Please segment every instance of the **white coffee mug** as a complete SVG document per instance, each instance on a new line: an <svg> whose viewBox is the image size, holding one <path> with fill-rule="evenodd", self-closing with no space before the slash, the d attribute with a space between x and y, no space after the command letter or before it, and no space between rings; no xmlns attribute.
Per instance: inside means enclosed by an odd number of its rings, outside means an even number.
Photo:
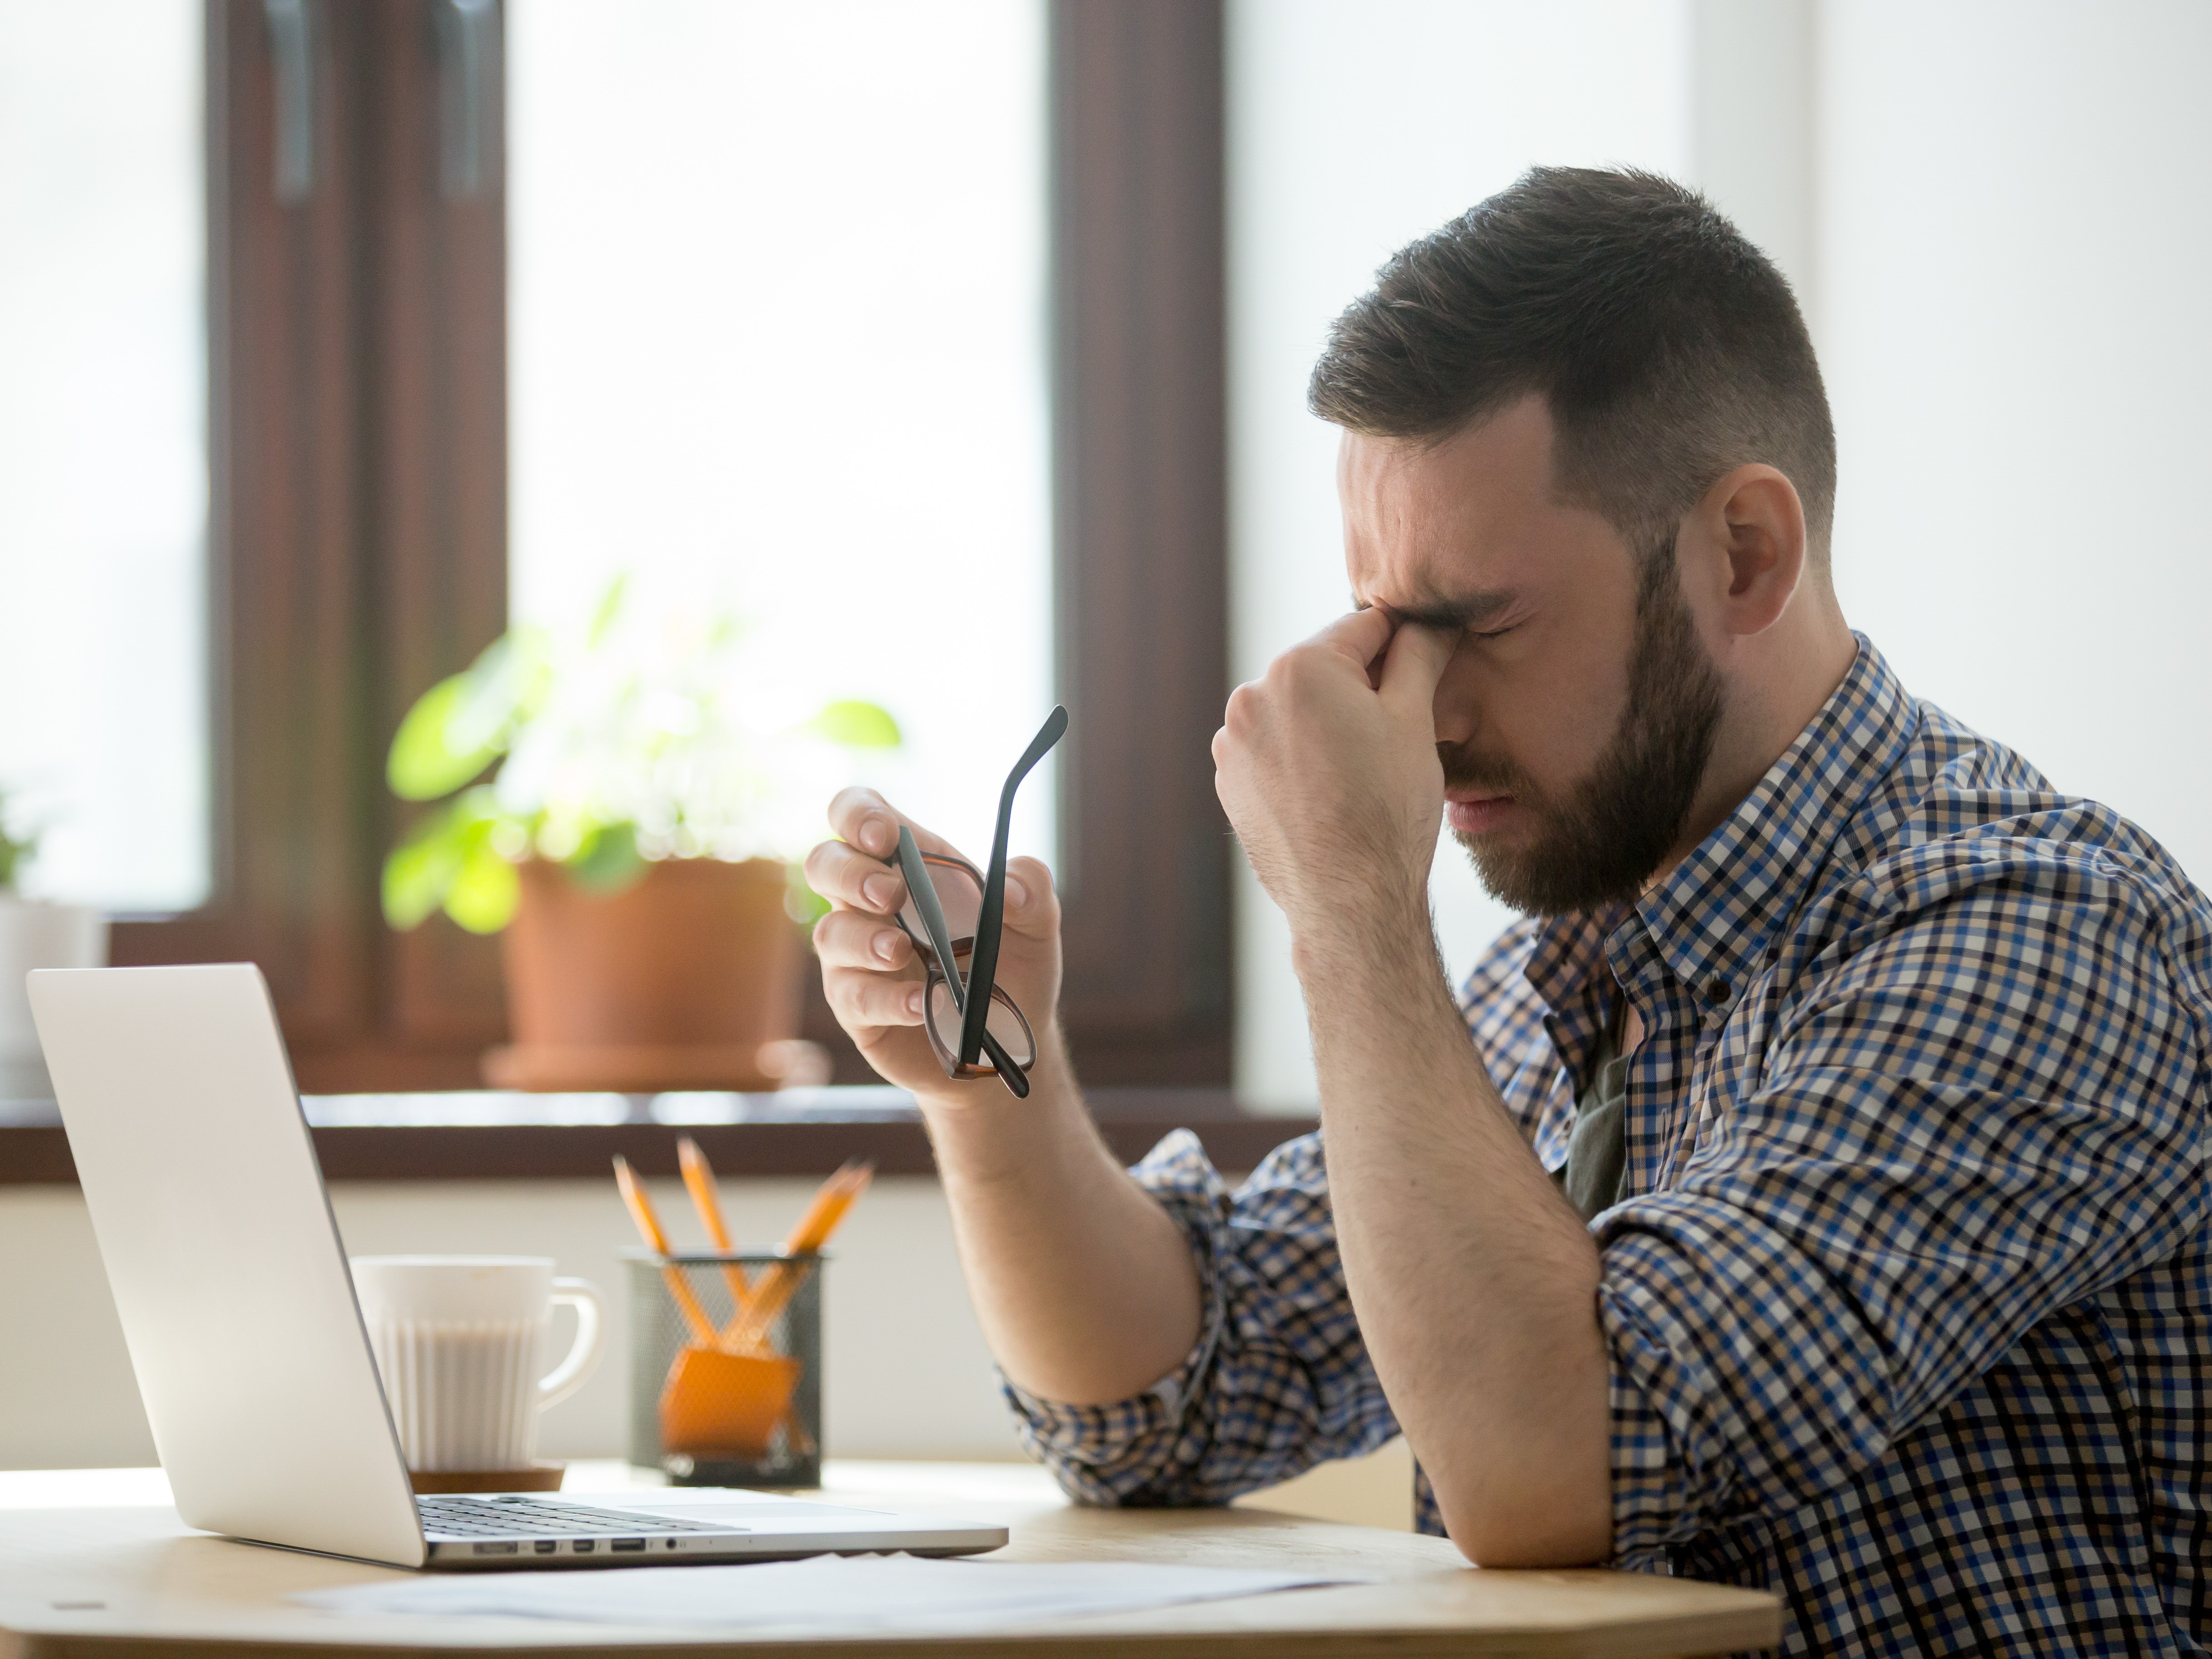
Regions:
<svg viewBox="0 0 2212 1659"><path fill-rule="evenodd" d="M535 1257L397 1255L352 1257L350 1264L362 1315L406 1462L417 1471L493 1471L529 1468L534 1462L540 1412L580 1389L595 1368L604 1346L603 1302L598 1288L580 1279L555 1277L552 1259ZM562 1363L542 1378L538 1372L556 1303L574 1305L579 1320L574 1340Z"/></svg>

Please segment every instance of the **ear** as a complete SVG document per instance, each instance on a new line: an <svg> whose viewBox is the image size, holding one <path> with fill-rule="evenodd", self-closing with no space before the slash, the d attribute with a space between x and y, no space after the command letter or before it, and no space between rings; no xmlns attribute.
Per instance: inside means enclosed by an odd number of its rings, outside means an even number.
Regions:
<svg viewBox="0 0 2212 1659"><path fill-rule="evenodd" d="M1753 463L1733 470L1714 485L1690 515L1691 526L1705 553L1722 624L1728 634L1741 637L1762 634L1780 617L1803 577L1807 554L1807 530L1802 501L1787 476L1769 465Z"/></svg>

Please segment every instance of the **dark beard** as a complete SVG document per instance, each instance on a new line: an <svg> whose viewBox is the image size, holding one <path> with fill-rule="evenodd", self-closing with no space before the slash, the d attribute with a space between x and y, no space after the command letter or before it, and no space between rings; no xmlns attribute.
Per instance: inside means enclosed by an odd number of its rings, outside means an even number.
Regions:
<svg viewBox="0 0 2212 1659"><path fill-rule="evenodd" d="M1523 914L1551 916L1634 899L1679 840L1710 757L1723 700L1721 681L1698 637L1680 584L1672 537L1642 563L1626 707L1607 748L1563 806L1547 800L1516 769L1488 763L1456 747L1439 746L1447 786L1505 791L1537 816L1537 835L1529 850L1512 853L1479 836L1457 836L1492 896Z"/></svg>

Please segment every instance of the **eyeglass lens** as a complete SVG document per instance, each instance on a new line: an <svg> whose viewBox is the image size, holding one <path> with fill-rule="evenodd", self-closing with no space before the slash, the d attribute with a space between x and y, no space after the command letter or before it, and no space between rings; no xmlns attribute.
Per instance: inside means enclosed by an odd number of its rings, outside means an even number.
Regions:
<svg viewBox="0 0 2212 1659"><path fill-rule="evenodd" d="M926 863L925 867L939 901L948 934L956 950L972 940L978 923L982 896L980 881L964 866ZM917 943L926 945L929 936L918 908L910 896L900 913L900 923Z"/></svg>
<svg viewBox="0 0 2212 1659"><path fill-rule="evenodd" d="M1034 1063L1032 1036L1008 1004L994 997L988 1014L987 1029L1011 1060L1024 1068ZM940 979L931 983L927 1012L932 1030L946 1053L957 1054L963 1028L963 1013L955 1005L949 985ZM982 1063L989 1065L988 1051Z"/></svg>

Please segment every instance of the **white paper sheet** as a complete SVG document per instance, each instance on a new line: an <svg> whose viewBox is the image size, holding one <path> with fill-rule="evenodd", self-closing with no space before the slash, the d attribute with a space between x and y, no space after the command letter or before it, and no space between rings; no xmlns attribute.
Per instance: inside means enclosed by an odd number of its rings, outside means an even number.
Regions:
<svg viewBox="0 0 2212 1659"><path fill-rule="evenodd" d="M431 1576L295 1594L294 1601L338 1613L476 1614L636 1625L737 1629L756 1635L955 1632L1251 1595L1344 1580L1283 1572L1118 1562L1054 1564L975 1562L893 1555L828 1557L750 1565Z"/></svg>

